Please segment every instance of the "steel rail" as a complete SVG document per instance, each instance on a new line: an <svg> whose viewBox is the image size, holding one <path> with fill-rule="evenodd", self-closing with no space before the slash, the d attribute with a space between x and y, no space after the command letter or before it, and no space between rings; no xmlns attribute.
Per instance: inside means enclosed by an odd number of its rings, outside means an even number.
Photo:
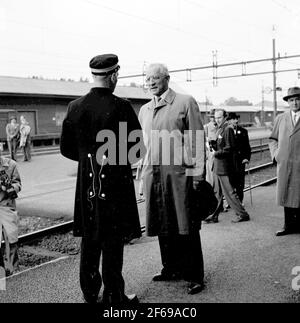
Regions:
<svg viewBox="0 0 300 323"><path fill-rule="evenodd" d="M61 233L65 233L71 231L73 226L73 220L72 220L46 228L36 231L19 236L18 241L19 245L25 244L29 244L41 239L49 235ZM277 177L275 177L257 184L252 186L251 190L263 186L271 185L277 181ZM249 169L250 172L255 171L266 168L273 165L273 163L268 163L259 165ZM145 225L140 227L143 234L145 231ZM144 202L144 199L138 199L137 204ZM250 188L244 188L244 193L250 190ZM244 172L248 172L247 168Z"/></svg>

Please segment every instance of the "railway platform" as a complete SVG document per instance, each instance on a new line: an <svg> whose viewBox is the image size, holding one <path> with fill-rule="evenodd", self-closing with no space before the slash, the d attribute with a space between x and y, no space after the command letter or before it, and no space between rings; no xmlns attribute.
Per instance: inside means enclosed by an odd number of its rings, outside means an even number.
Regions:
<svg viewBox="0 0 300 323"><path fill-rule="evenodd" d="M300 294L299 290L300 282L292 268L300 266L300 233L281 237L275 237L275 231L281 228L283 220L283 210L275 204L275 186L258 187L253 192L253 204L251 206L249 192L245 192L245 206L251 216L251 221L236 224L230 223L234 216L233 212L221 213L218 224L202 224L201 235L205 266L205 288L201 293L194 295L187 295L186 281L168 282L151 282L152 276L161 269L160 255L157 239L144 236L133 244L126 245L124 255L124 265L123 270L127 293L136 293L142 303L282 303L300 303ZM0 303L83 303L79 283L79 255L67 257L9 277L6 282L6 291L0 291Z"/></svg>

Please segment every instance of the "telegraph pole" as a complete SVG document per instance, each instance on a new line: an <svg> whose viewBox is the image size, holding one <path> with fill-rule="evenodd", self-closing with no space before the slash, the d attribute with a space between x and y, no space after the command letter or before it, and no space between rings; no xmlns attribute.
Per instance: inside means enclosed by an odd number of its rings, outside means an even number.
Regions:
<svg viewBox="0 0 300 323"><path fill-rule="evenodd" d="M273 47L273 59L272 57L273 65L273 99L274 109L273 120L274 122L277 114L277 97L276 86L276 66L275 41L275 26L273 26L273 41L272 39Z"/></svg>
<svg viewBox="0 0 300 323"><path fill-rule="evenodd" d="M264 91L265 93L264 85L262 85L262 99L261 114L261 123L263 127L264 125L265 120L264 113L265 113L264 110Z"/></svg>

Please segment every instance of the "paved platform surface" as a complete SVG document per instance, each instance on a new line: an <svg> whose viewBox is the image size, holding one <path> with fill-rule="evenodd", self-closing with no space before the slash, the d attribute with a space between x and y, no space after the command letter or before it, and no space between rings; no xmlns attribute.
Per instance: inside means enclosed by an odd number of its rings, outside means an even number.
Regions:
<svg viewBox="0 0 300 323"><path fill-rule="evenodd" d="M157 239L144 236L133 244L125 247L123 272L126 284L126 292L137 294L141 302L146 303L290 303L300 303L300 292L292 290L292 280L296 277L292 275L292 268L300 265L300 233L282 237L275 237L274 232L282 227L282 209L275 204L275 186L256 189L253 193L254 206L250 205L249 193L245 193L245 203L251 217L251 221L237 224L230 223L234 216L233 212L221 213L219 224L202 224L201 236L205 267L205 278L206 288L199 294L191 296L187 294L186 282L182 281L170 282L152 282L151 277L161 269L160 255ZM0 291L0 303L82 303L81 293L79 285L79 256L77 255L7 278L7 291ZM71 166L68 171L74 172Z"/></svg>

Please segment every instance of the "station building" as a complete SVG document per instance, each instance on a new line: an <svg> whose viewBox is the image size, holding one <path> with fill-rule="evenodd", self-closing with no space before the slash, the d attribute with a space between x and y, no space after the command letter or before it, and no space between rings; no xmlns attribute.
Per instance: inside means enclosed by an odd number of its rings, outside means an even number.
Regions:
<svg viewBox="0 0 300 323"><path fill-rule="evenodd" d="M11 116L16 116L19 121L20 115L24 115L28 121L32 129L32 137L34 145L47 144L58 144L63 120L65 116L69 102L87 93L94 84L86 82L77 82L14 77L0 76L0 141L6 141L6 135L5 128ZM202 103L198 103L203 122L205 123L209 121L209 113L212 108L220 107L225 109L228 112L235 112L240 115L240 124L247 127L256 126L267 126L273 121L273 110L272 103L265 102L262 109L261 104L249 106L213 106ZM138 114L140 107L151 100L151 94L142 87L122 86L117 86L115 90L114 94L130 101L136 113ZM170 87L177 92L186 93L183 89L179 87L176 83L170 81ZM278 104L277 114L287 110L286 106Z"/></svg>
<svg viewBox="0 0 300 323"><path fill-rule="evenodd" d="M6 135L5 128L11 116L16 116L19 122L20 115L24 115L32 129L32 136L35 143L50 140L57 142L60 135L62 123L66 113L69 102L87 93L94 84L86 82L77 82L50 80L0 76L0 140L6 140ZM121 86L117 86L114 94L120 97L128 99L131 103L136 113L138 113L140 107L151 99L151 94L139 87Z"/></svg>

